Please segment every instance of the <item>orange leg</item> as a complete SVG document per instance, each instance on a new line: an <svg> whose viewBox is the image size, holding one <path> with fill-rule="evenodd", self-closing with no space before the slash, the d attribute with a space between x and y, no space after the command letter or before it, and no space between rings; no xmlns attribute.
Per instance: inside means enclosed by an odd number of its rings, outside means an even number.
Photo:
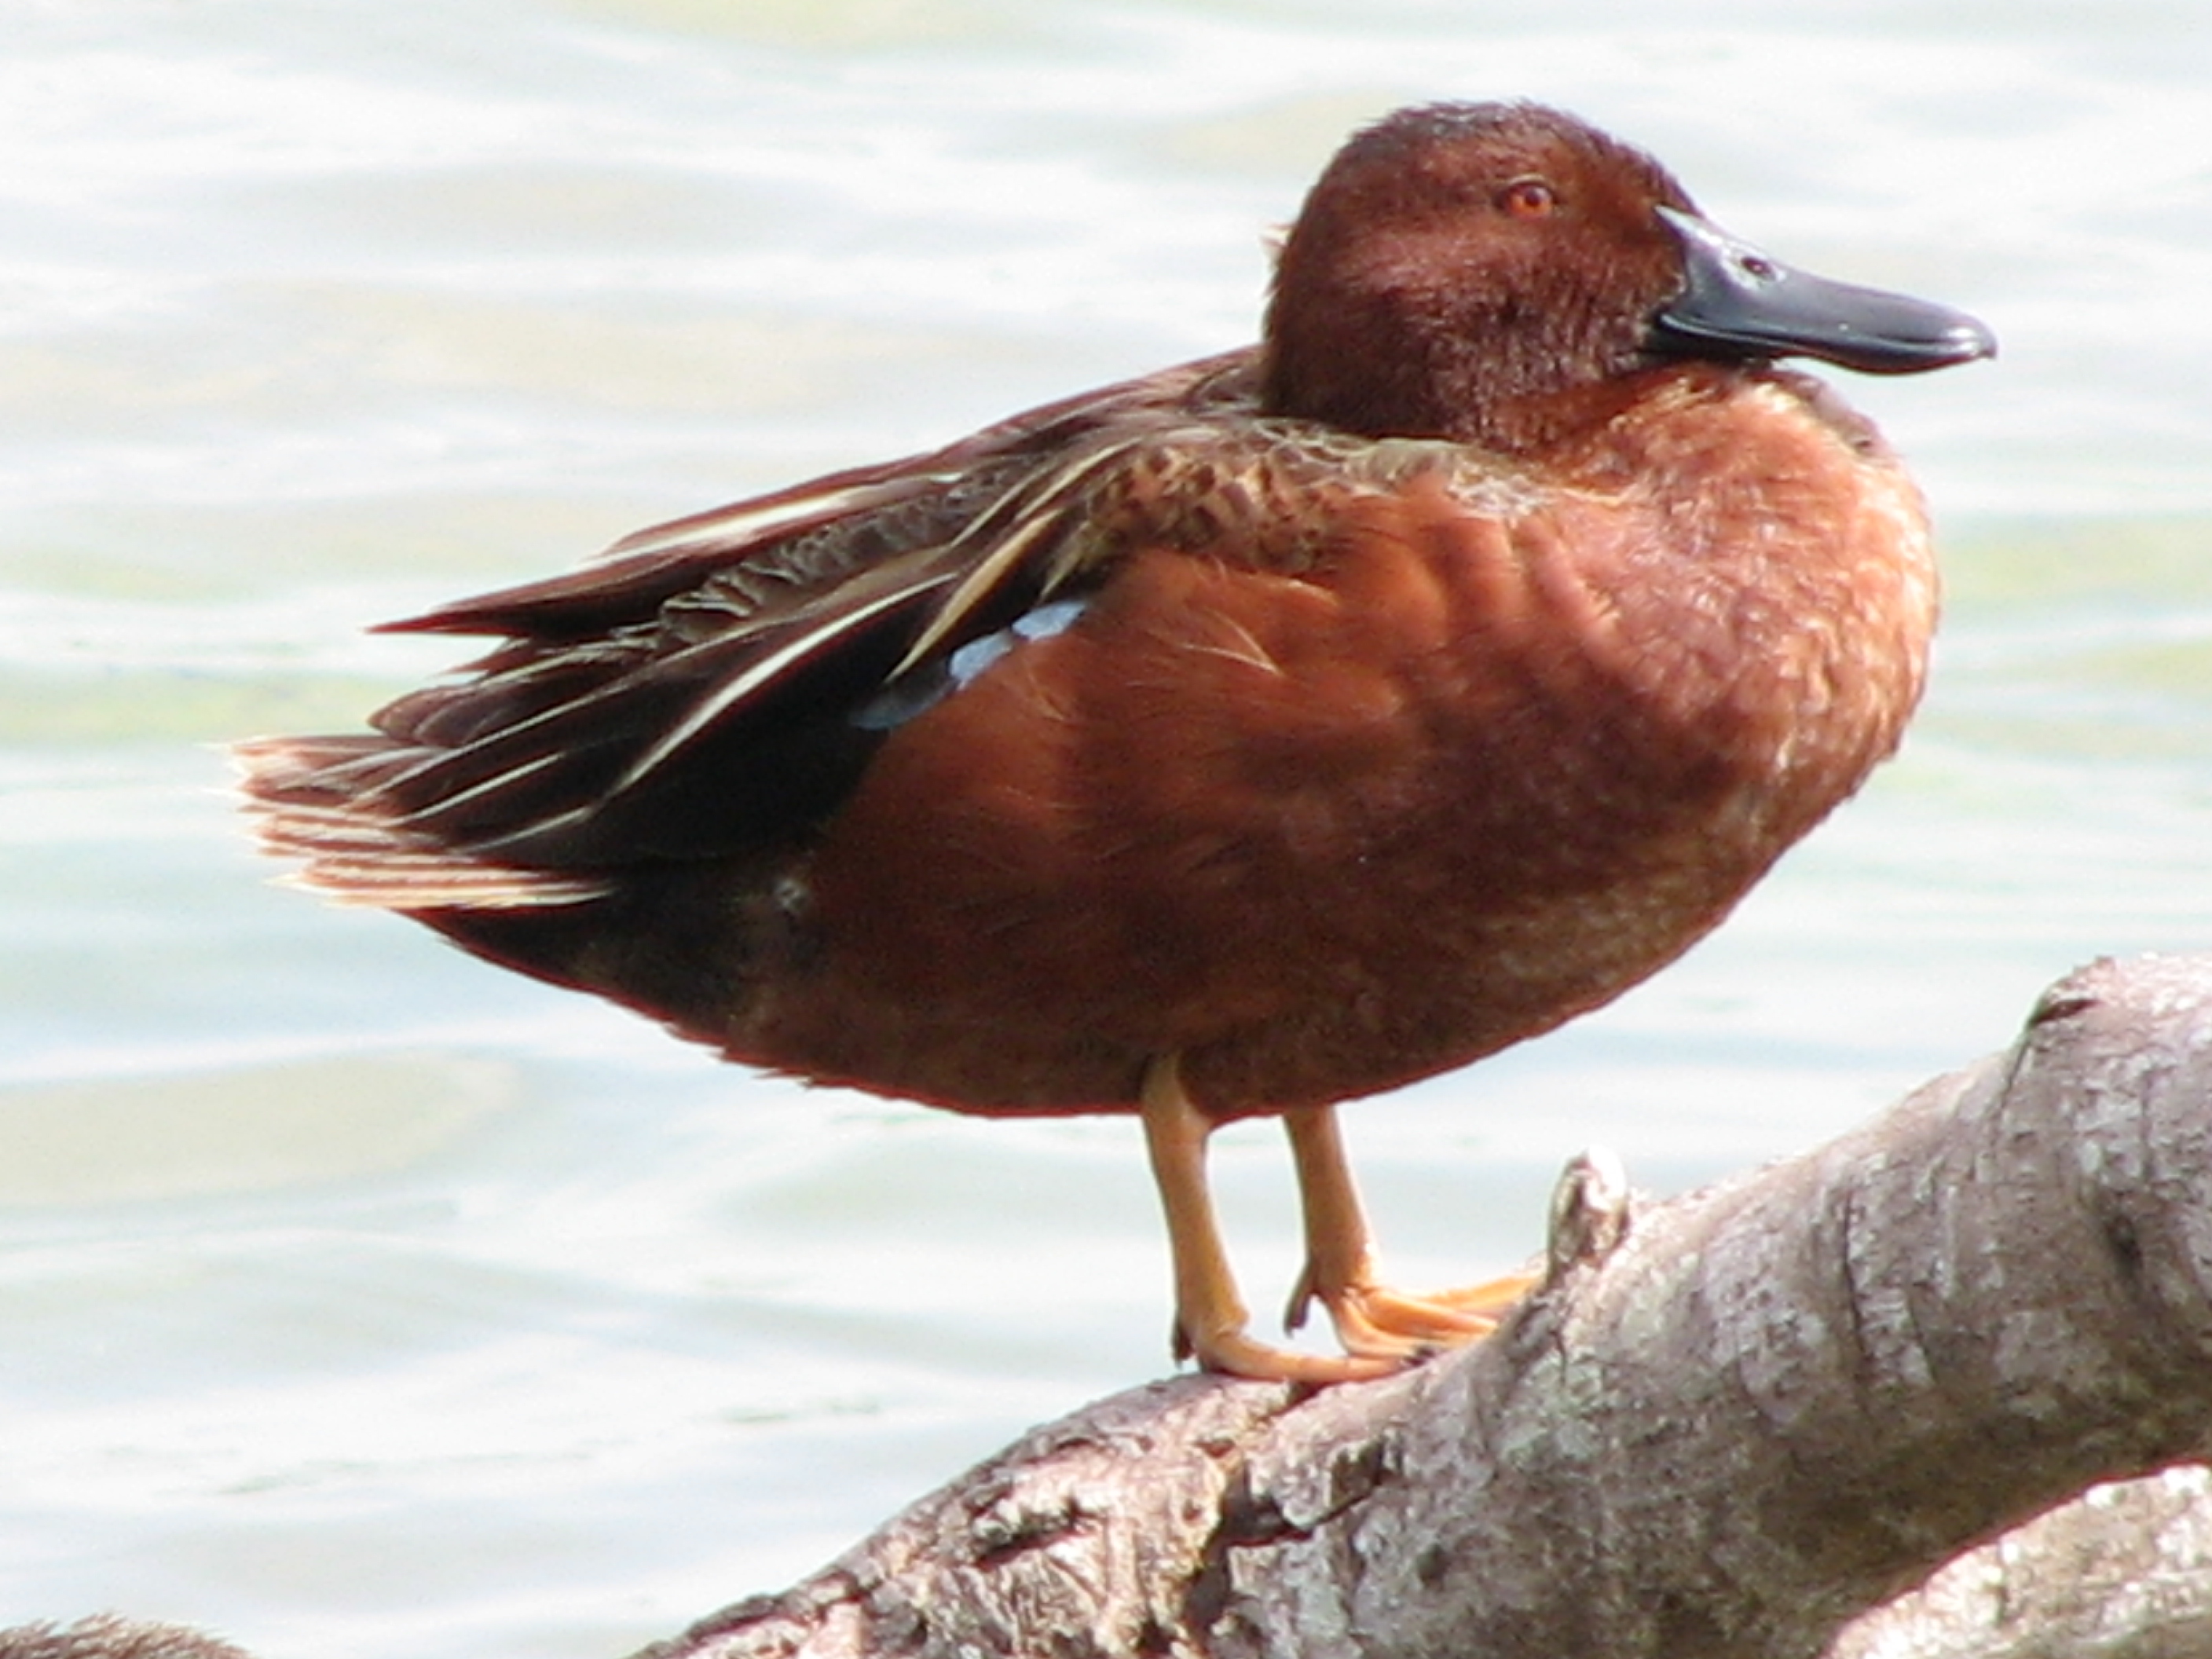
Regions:
<svg viewBox="0 0 2212 1659"><path fill-rule="evenodd" d="M1256 1340L1247 1331L1249 1320L1220 1237L1206 1172L1206 1142L1215 1125L1188 1100L1172 1056L1153 1062L1144 1082L1140 1106L1152 1167L1165 1212L1175 1278L1176 1354L1194 1358L1206 1369L1252 1378L1321 1383L1376 1377L1397 1370L1403 1360L1395 1356L1352 1354L1340 1358L1304 1354Z"/></svg>
<svg viewBox="0 0 2212 1659"><path fill-rule="evenodd" d="M1286 1309L1285 1325L1295 1331L1303 1322L1308 1303L1317 1300L1328 1310L1344 1348L1352 1355L1405 1362L1441 1347L1465 1344L1492 1331L1502 1316L1535 1285L1533 1275L1515 1275L1464 1288L1420 1297L1383 1286L1376 1278L1371 1234L1347 1164L1333 1106L1296 1109L1285 1115L1304 1207L1308 1260Z"/></svg>

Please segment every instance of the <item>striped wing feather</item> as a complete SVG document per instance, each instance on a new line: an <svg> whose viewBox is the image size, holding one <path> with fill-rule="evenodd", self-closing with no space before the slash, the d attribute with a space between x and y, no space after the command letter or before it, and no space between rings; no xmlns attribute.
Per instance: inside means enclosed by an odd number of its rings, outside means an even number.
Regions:
<svg viewBox="0 0 2212 1659"><path fill-rule="evenodd" d="M1113 550L1087 528L1087 503L1100 481L1176 429L1250 408L1251 354L1239 352L1048 405L926 456L845 473L639 533L574 573L459 602L391 627L405 631L495 635L501 642L449 680L402 696L374 716L376 736L267 739L240 746L245 790L271 849L302 860L301 878L343 900L415 912L568 905L607 894L622 867L790 844L837 805L885 733L853 716L884 690L1060 590L1097 580Z"/></svg>

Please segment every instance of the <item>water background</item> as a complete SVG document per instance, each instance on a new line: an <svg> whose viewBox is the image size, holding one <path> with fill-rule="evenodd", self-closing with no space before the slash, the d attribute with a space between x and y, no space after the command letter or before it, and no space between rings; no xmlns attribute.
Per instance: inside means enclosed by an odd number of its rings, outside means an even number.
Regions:
<svg viewBox="0 0 2212 1659"><path fill-rule="evenodd" d="M1904 756L1676 970L1557 1037L1346 1115L1394 1265L1413 1284L1497 1272L1535 1244L1552 1170L1594 1140L1664 1190L1818 1142L1928 1075L2006 1042L2038 987L2095 953L2212 947L2212 35L2202 0L1824 4L768 0L0 0L0 1622L110 1607L216 1626L270 1659L611 1656L803 1571L1024 1426L1165 1368L1164 1249L1130 1122L984 1123L750 1078L613 1011L480 967L402 923L270 887L223 796L222 741L264 731L343 728L454 654L452 642L364 638L362 624L569 564L628 529L828 469L934 444L1027 404L1249 338L1266 270L1261 243L1348 127L1402 101L1523 94L1565 104L1659 152L1723 223L1816 270L1937 295L1984 315L2004 340L1996 365L1848 388L1911 456L1942 523L1952 601L1931 697ZM1224 1137L1219 1176L1255 1304L1271 1304L1292 1273L1294 1218L1279 1138L1262 1124Z"/></svg>

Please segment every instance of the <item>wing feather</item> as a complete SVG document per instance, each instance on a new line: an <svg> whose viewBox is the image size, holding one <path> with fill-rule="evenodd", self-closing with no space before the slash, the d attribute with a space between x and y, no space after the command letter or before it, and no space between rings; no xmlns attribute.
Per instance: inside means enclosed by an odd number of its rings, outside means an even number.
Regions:
<svg viewBox="0 0 2212 1659"><path fill-rule="evenodd" d="M1254 354L1227 355L1034 410L924 457L847 472L639 532L575 573L461 601L394 626L414 631L494 634L501 642L450 680L400 697L374 716L380 737L273 740L241 748L248 793L271 846L307 860L306 878L351 899L415 911L574 903L603 895L622 867L792 844L834 809L896 721L872 718L972 641L1010 627L1030 610L1109 580L1115 561L1224 470L1247 464L1255 428ZM1175 457L1213 455L1241 431L1243 459L1184 467Z"/></svg>

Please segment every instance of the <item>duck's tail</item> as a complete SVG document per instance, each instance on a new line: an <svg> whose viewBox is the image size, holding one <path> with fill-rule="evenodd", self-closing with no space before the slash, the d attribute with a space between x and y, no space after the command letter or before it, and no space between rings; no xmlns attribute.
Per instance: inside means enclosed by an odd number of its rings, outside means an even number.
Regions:
<svg viewBox="0 0 2212 1659"><path fill-rule="evenodd" d="M266 850L298 864L292 879L344 904L377 906L418 916L441 911L501 911L576 904L605 896L608 884L588 871L538 869L459 848L410 823L412 815L397 787L424 758L418 747L380 735L263 738L240 744L232 750L246 807Z"/></svg>
<svg viewBox="0 0 2212 1659"><path fill-rule="evenodd" d="M401 799L405 780L425 761L424 749L384 735L263 738L235 746L242 794L265 848L297 864L289 879L344 904L385 907L426 926L475 955L549 982L600 994L662 1020L684 1036L722 1045L732 1009L742 1010L750 981L745 967L757 941L742 928L727 937L714 926L732 915L729 892L743 894L763 884L742 868L726 878L717 866L689 862L622 869L546 868L504 860L492 850L459 847L411 818Z"/></svg>

